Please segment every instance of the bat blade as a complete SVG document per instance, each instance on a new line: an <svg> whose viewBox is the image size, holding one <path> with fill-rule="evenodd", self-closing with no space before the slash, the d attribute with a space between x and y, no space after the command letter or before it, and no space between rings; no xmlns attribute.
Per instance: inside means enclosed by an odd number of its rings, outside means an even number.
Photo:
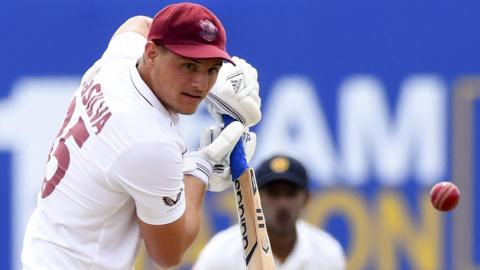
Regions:
<svg viewBox="0 0 480 270"><path fill-rule="evenodd" d="M240 226L240 231L242 238L244 253L244 258L246 263L247 269L266 270L275 269L273 257L268 235L259 193L257 186L254 170L250 167L237 179L233 181L235 195L236 199L238 219Z"/></svg>

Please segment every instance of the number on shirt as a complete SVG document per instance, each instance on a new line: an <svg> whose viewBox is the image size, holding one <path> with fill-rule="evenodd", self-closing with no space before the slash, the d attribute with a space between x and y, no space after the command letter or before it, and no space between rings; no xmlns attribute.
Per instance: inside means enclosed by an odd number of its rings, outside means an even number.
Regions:
<svg viewBox="0 0 480 270"><path fill-rule="evenodd" d="M81 148L90 135L85 125L84 120L80 117L78 118L76 123L69 129L67 133L61 136L64 132L64 130L69 124L75 111L76 103L76 98L74 97L68 108L67 116L65 118L62 127L57 135L58 143L56 147L51 149L47 163L52 162L52 156L56 159L57 163L55 172L47 179L48 175L44 178L42 186L42 198L45 198L51 194L63 178L70 164L70 153L65 141L71 137L79 148ZM84 89L88 89L93 84L93 80L84 83ZM98 86L96 84L92 87Z"/></svg>

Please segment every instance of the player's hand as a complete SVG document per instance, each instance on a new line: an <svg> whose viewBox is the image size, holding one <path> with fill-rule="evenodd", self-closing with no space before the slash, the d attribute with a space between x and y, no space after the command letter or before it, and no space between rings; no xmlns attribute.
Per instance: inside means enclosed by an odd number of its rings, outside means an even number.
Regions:
<svg viewBox="0 0 480 270"><path fill-rule="evenodd" d="M184 159L183 169L183 173L186 174L192 175L204 182L210 191L211 188L209 182L216 164L222 164L226 158L227 160L233 148L244 133L244 127L239 121L234 121L228 125L222 130L217 132L216 136L213 138L213 133L209 131L211 129L206 129L202 134L201 144L199 149L194 152L188 153ZM204 143L208 141L207 137L211 137L209 143Z"/></svg>
<svg viewBox="0 0 480 270"><path fill-rule="evenodd" d="M255 68L254 68L244 60L237 57L232 58L236 65L235 67L230 63L224 63L219 73L215 84L205 100L207 105L208 110L219 123L223 123L221 115L226 114L241 122L247 127L251 127L259 122L261 118L261 100L259 94L258 74Z"/></svg>
<svg viewBox="0 0 480 270"><path fill-rule="evenodd" d="M213 172L208 183L208 190L215 192L220 192L225 190L232 185L232 176L230 166L230 154L223 159L219 162L213 165ZM256 134L253 132L249 132L247 128L247 130L245 130L241 139L243 143L243 146L247 163L250 161L254 153L256 145ZM222 128L223 125L218 124L209 128L205 129L202 134L200 143L202 148L207 147L221 134Z"/></svg>

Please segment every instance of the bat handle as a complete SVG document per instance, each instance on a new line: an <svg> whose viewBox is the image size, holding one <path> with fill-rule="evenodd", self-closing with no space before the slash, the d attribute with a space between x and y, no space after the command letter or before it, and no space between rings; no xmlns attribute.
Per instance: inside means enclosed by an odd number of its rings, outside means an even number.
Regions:
<svg viewBox="0 0 480 270"><path fill-rule="evenodd" d="M246 157L243 145L243 140L244 139L240 138L237 143L234 147L230 155L230 166L232 177L232 179L238 179L242 174L242 173L248 169L248 164L246 160ZM225 126L227 126L234 121L236 120L231 117L232 116L226 115L222 115L222 116Z"/></svg>

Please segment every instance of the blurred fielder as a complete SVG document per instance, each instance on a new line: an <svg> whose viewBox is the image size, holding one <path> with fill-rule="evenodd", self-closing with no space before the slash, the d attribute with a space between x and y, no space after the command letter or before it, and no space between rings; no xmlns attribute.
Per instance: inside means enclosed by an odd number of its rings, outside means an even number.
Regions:
<svg viewBox="0 0 480 270"><path fill-rule="evenodd" d="M230 56L226 51L226 35L222 24L212 12L200 5L189 3L172 4L159 11L153 19L142 16L132 17L118 28L101 58L85 73L68 109L67 114L49 154L43 185L25 234L22 255L23 269L132 269L143 237L149 257L162 267L170 267L179 263L184 253L198 234L205 190L220 191L231 184L228 156L237 141L245 134L244 138L255 138L254 133L247 133L247 128L260 121L260 102L256 70L243 60ZM205 130L201 137L202 145L198 151L188 152L182 138L177 129L178 114L193 114L212 88L216 102L209 103L209 111L214 115L227 114L237 120L225 127L220 124ZM244 140L246 153L253 153L255 140ZM235 77L241 73L243 81L239 89Z"/></svg>
<svg viewBox="0 0 480 270"><path fill-rule="evenodd" d="M256 170L257 184L260 190L260 195L268 233L274 257L276 269L281 270L346 270L346 259L342 248L338 241L326 232L299 219L300 214L309 200L308 181L308 175L303 165L298 161L288 156L276 155L262 162ZM200 254L193 270L238 270L246 269L243 257L242 243L238 223L218 233L209 241Z"/></svg>

